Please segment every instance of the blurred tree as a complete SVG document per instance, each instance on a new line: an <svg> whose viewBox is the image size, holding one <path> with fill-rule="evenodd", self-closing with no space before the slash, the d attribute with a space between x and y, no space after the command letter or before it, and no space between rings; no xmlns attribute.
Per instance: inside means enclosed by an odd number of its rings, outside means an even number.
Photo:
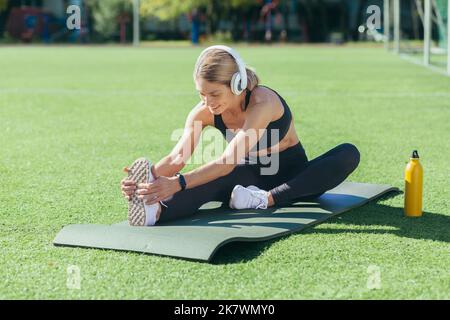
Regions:
<svg viewBox="0 0 450 320"><path fill-rule="evenodd" d="M8 6L8 0L0 0L0 14L1 12L6 10Z"/></svg>
<svg viewBox="0 0 450 320"><path fill-rule="evenodd" d="M94 25L94 29L102 38L107 39L111 38L117 32L118 28L118 23L117 18L121 15L128 12L131 16L132 4L132 0L107 0L109 1L101 0L87 0L86 2L92 14Z"/></svg>
<svg viewBox="0 0 450 320"><path fill-rule="evenodd" d="M140 11L143 16L154 16L163 21L173 19L182 14L189 14L200 8L204 9L206 18L206 33L208 37L216 31L217 24L222 15L230 12L230 10L246 8L260 2L260 0L232 0L228 1L212 0L141 0L141 6Z"/></svg>
<svg viewBox="0 0 450 320"><path fill-rule="evenodd" d="M202 6L206 6L209 0L141 0L141 4L140 11L141 15L146 16L153 16L157 17L161 20L166 21L177 17L182 14L188 13L193 9Z"/></svg>
<svg viewBox="0 0 450 320"><path fill-rule="evenodd" d="M141 0L141 14L145 16L155 16L162 20L167 20L175 18L182 14L190 12L193 8L203 7L210 8L231 6L232 8L247 7L261 2L261 0L233 0L229 1L207 0Z"/></svg>

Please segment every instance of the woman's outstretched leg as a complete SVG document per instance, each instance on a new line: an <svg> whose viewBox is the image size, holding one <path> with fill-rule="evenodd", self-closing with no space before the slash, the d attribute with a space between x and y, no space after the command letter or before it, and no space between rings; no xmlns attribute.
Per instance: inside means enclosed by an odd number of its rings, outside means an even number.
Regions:
<svg viewBox="0 0 450 320"><path fill-rule="evenodd" d="M161 206L162 210L158 222L163 222L189 216L195 214L202 205L211 201L217 201L228 202L233 187L237 184L254 184L258 183L259 177L259 169L257 166L249 164L238 164L230 174L193 188L178 192L171 197L170 199L162 202L168 207Z"/></svg>
<svg viewBox="0 0 450 320"><path fill-rule="evenodd" d="M335 187L344 181L358 166L360 159L360 154L357 148L353 144L347 143L339 145L318 157L308 162L305 168L292 178L286 182L270 190L270 192L276 205L281 205L286 204L303 199L310 199L318 196Z"/></svg>

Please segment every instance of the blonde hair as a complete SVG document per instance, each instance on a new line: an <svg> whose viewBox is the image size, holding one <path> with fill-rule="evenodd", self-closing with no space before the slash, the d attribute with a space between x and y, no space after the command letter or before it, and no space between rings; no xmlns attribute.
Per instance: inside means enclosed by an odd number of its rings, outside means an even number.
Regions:
<svg viewBox="0 0 450 320"><path fill-rule="evenodd" d="M233 75L237 72L239 72L238 66L234 58L226 51L218 49L213 49L204 54L199 62L198 68L194 70L194 74L193 75L194 81L199 77L207 81L224 84L230 87L230 83ZM260 80L253 68L246 66L247 80L247 89L252 90L260 83Z"/></svg>

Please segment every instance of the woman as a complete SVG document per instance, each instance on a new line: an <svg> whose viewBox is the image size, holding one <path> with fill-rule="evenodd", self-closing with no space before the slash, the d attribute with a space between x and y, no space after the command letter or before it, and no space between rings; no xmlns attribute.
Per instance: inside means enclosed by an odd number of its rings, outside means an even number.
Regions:
<svg viewBox="0 0 450 320"><path fill-rule="evenodd" d="M204 50L199 56L194 71L194 81L202 99L188 115L183 135L169 155L165 157L153 166L144 158L136 160L130 168L125 168L129 176L123 179L121 184L122 192L129 201L129 221L131 225L154 225L157 221L163 222L195 214L202 205L210 201L221 201L235 209L264 209L274 206L279 206L298 201L314 199L343 182L358 166L360 158L359 150L353 145L348 143L339 145L309 162L305 152L297 136L291 111L283 98L275 91L259 84L259 79L254 71L246 67L235 50L224 46L213 46ZM229 143L219 158L182 175L179 173L193 152L199 141L201 130L193 130L196 122L201 124L201 129L210 126L218 127ZM278 161L275 171L268 174L263 172L274 158Z"/></svg>

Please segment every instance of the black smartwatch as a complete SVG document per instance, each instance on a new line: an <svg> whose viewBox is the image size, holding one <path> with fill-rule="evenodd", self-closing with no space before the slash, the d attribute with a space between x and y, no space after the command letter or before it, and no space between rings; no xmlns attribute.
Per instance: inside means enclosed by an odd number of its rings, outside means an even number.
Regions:
<svg viewBox="0 0 450 320"><path fill-rule="evenodd" d="M178 172L174 175L178 177L178 180L181 187L181 191L184 191L186 187L186 182L184 176Z"/></svg>

